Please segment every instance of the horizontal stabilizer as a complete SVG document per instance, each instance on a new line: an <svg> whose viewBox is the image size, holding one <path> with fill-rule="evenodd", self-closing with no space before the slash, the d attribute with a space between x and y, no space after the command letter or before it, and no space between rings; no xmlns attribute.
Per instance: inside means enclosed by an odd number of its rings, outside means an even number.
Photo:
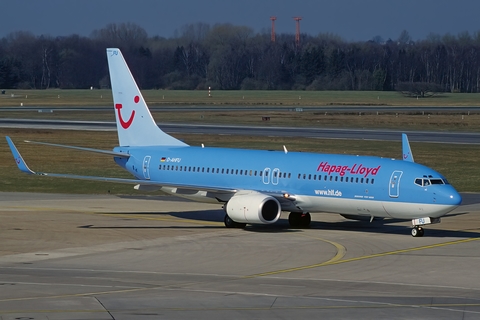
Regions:
<svg viewBox="0 0 480 320"><path fill-rule="evenodd" d="M413 154L412 153L407 135L404 132L402 135L402 147L403 157L402 157L404 161L414 162Z"/></svg>
<svg viewBox="0 0 480 320"><path fill-rule="evenodd" d="M25 142L35 144L51 146L58 147L73 149L77 150L104 154L114 156L114 157L129 158L130 156L129 154L118 152L106 150L97 149L81 147L65 145L49 143L41 142L37 142L33 141L25 140Z"/></svg>

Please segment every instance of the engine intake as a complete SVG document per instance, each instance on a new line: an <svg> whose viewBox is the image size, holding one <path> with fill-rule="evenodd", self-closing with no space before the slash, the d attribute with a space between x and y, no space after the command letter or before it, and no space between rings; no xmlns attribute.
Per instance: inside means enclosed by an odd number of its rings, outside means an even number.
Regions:
<svg viewBox="0 0 480 320"><path fill-rule="evenodd" d="M236 222L240 223L261 224L270 224L275 223L279 219L281 212L281 206L277 199L271 196L256 192L251 192L246 194L237 194L231 198L225 206L225 210L229 217Z"/></svg>

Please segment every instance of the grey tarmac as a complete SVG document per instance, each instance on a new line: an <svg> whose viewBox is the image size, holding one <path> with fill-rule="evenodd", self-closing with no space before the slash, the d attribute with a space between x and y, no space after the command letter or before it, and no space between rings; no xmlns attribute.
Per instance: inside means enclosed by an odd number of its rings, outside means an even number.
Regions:
<svg viewBox="0 0 480 320"><path fill-rule="evenodd" d="M370 223L345 220L339 215L324 213L312 214L312 226L307 229L289 229L286 214L274 226L248 226L245 230L227 229L223 226L223 212L220 205L201 204L167 196L73 195L28 193L0 193L0 319L261 319L323 318L348 319L480 319L480 275L478 268L480 261L480 194L463 194L464 204L436 225L428 226L424 238L410 237L410 222L391 220Z"/></svg>

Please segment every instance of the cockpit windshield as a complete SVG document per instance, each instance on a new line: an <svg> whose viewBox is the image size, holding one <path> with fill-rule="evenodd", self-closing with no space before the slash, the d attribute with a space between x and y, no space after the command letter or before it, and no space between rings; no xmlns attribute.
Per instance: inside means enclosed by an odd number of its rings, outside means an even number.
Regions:
<svg viewBox="0 0 480 320"><path fill-rule="evenodd" d="M416 178L414 182L416 185L424 187L426 186L435 185L440 185L449 184L449 183L446 179L438 178L430 178L432 177L427 178L423 177L425 178Z"/></svg>

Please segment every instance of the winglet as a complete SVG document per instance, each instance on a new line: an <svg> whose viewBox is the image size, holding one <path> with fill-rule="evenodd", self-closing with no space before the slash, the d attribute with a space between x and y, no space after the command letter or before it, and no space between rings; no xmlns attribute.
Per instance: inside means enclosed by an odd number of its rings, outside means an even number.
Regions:
<svg viewBox="0 0 480 320"><path fill-rule="evenodd" d="M402 157L404 161L414 162L413 154L412 153L407 135L404 132L402 135L402 149L403 157Z"/></svg>
<svg viewBox="0 0 480 320"><path fill-rule="evenodd" d="M7 137L6 135L6 139L14 158L17 165L20 170L28 174L37 174L29 168L23 159L13 142L8 135Z"/></svg>

